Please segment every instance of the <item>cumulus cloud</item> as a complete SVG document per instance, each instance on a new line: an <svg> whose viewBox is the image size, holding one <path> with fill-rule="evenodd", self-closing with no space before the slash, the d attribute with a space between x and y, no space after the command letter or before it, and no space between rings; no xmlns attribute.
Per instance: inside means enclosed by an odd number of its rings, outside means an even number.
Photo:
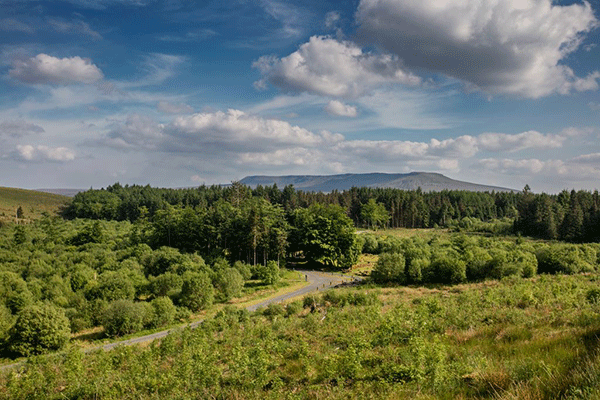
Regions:
<svg viewBox="0 0 600 400"><path fill-rule="evenodd" d="M367 92L373 88L384 83L400 83L410 85L416 85L420 83L420 78L405 71L400 60L396 56L366 53L354 43L343 41L321 36L314 36L306 43L302 44L297 51L282 59L272 56L263 56L253 63L253 67L257 68L264 77L254 85L259 88L264 88L268 82L286 91L315 93L321 95L345 97L356 97Z"/></svg>
<svg viewBox="0 0 600 400"><path fill-rule="evenodd" d="M41 162L45 161L62 162L71 161L75 159L75 152L65 147L51 147L40 145L36 146L28 145L16 145L16 151L20 160Z"/></svg>
<svg viewBox="0 0 600 400"><path fill-rule="evenodd" d="M77 56L68 58L57 58L42 53L26 60L18 60L13 63L13 67L9 70L9 74L12 78L28 84L60 84L83 83L92 83L104 78L101 70L88 59L84 59Z"/></svg>
<svg viewBox="0 0 600 400"><path fill-rule="evenodd" d="M298 145L310 147L338 142L343 140L343 135L334 134L324 131L317 134L284 121L263 118L248 114L242 111L230 109L226 112L219 111L211 113L200 113L189 116L176 118L167 128L167 133L182 142L185 147L191 146L195 148L199 146L218 146L222 148L251 149L271 149L281 146L289 146Z"/></svg>
<svg viewBox="0 0 600 400"><path fill-rule="evenodd" d="M355 117L358 115L357 108L354 106L347 105L339 101L335 100L331 100L324 108L325 111L331 115L338 116L351 117Z"/></svg>
<svg viewBox="0 0 600 400"><path fill-rule="evenodd" d="M175 104L164 101L160 101L157 106L158 110L164 113L171 114L189 114L193 112L193 108L187 104L181 103Z"/></svg>
<svg viewBox="0 0 600 400"><path fill-rule="evenodd" d="M361 0L356 16L362 35L399 57L408 67L425 69L442 73L465 81L486 92L536 98L555 93L565 94L574 91L596 90L598 86L599 72L594 72L583 78L575 76L573 70L562 63L566 57L580 46L583 36L599 24L589 3L561 6L550 0L467 0L459 2L432 0Z"/></svg>
<svg viewBox="0 0 600 400"><path fill-rule="evenodd" d="M7 136L15 138L20 137L31 134L36 134L43 133L44 129L37 125L21 120L10 120L8 121L4 121L0 123L0 136Z"/></svg>
<svg viewBox="0 0 600 400"><path fill-rule="evenodd" d="M560 147L566 139L566 134L552 135L532 131L515 134L485 133L477 136L464 135L456 137L423 141L389 140L348 140L341 135L324 130L315 132L291 124L285 121L261 117L238 110L231 109L225 112L219 111L176 116L169 124L161 124L150 118L134 114L112 128L100 144L124 150L151 150L162 153L169 153L185 158L197 158L221 164L226 160L239 165L277 167L303 167L309 168L326 166L331 171L338 170L333 165L350 167L354 165L359 169L384 167L397 169L401 166L422 169L431 168L442 171L458 171L462 161L475 158L480 152L513 153L522 150ZM481 161L481 168L490 170L539 172L550 165L538 160L502 160L489 158ZM573 160L569 165L591 163L595 156L590 155L589 159Z"/></svg>
<svg viewBox="0 0 600 400"><path fill-rule="evenodd" d="M140 150L145 149L149 150L156 149L160 144L164 137L163 131L164 125L158 123L149 117L136 114L130 114L124 122L116 124L104 139L100 143L107 146L125 150Z"/></svg>
<svg viewBox="0 0 600 400"><path fill-rule="evenodd" d="M529 131L518 134L511 135L500 133L485 133L478 136L478 144L480 148L487 151L496 152L505 151L510 152L514 152L530 148L542 149L543 148L561 148L566 138L565 136L548 134L547 135L534 131Z"/></svg>

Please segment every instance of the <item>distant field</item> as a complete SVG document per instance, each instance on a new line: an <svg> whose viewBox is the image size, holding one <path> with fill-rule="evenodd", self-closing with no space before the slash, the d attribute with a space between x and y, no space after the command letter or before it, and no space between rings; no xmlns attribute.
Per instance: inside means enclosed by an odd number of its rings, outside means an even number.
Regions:
<svg viewBox="0 0 600 400"><path fill-rule="evenodd" d="M25 221L41 217L43 212L47 212L54 215L61 207L69 202L71 199L65 196L23 189L0 187L0 221L14 221L18 206L22 207Z"/></svg>

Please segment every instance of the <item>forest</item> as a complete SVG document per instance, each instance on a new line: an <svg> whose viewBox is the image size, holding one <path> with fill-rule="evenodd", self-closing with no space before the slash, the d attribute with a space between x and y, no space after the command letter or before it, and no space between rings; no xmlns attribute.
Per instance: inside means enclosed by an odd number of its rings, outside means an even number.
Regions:
<svg viewBox="0 0 600 400"><path fill-rule="evenodd" d="M28 374L18 378L8 373L0 383L0 398L108 398L143 397L178 398L187 390L198 390L203 398L213 391L221 396L277 397L285 390L299 390L303 397L319 398L326 392L342 398L346 389L355 394L367 386L371 397L394 394L407 384L406 399L423 390L433 396L453 387L449 393L484 393L513 385L519 372L507 367L507 382L489 383L490 367L474 361L483 372L467 384L452 369L468 374L471 367L455 359L473 343L459 338L472 328L485 340L510 332L516 336L507 346L536 338L552 326L563 332L567 325L578 340L568 351L580 352L579 344L597 325L600 290L595 283L600 262L600 245L598 241L598 193L567 191L554 195L522 193L406 192L390 189L355 189L339 193L305 193L289 187L248 187L235 183L228 187L202 187L191 189L158 189L147 186L115 186L80 193L57 216L47 213L32 222L0 225L0 350L4 361L28 355ZM337 271L360 270L361 262L371 259L366 285L344 291L332 291L285 305L272 305L251 315L230 305L193 332L184 331L134 355L127 349L83 357L69 342L79 333L94 330L110 338L178 325L216 303L224 304L259 287L276 286L289 265ZM133 364L138 362L162 372L167 366L177 371L145 382ZM57 351L59 373L50 376L45 354ZM431 228L426 235L396 236L397 228ZM198 380L194 385L174 381L183 367ZM116 371L125 375L101 390L97 383ZM553 307L578 310L568 317L546 313ZM464 301L479 314L474 320L458 308ZM528 384L541 366L532 364L522 380ZM395 295L407 289L415 302L406 304ZM354 322L361 315L373 325L358 329ZM320 356L300 342L311 343L324 351ZM78 371L92 368L94 377L84 379ZM542 286L558 291L548 297ZM175 365L173 357L181 356L185 363ZM321 362L310 366L309 357L318 358ZM42 388L39 379L48 380L49 388ZM442 332L450 332L458 338L444 338ZM487 286L497 287L495 294L487 293ZM586 360L572 360L574 369ZM479 349L484 356L494 348ZM325 342L340 350L332 353Z"/></svg>
<svg viewBox="0 0 600 400"><path fill-rule="evenodd" d="M326 193L297 191L290 185L281 190L275 186L259 186L253 189L234 181L230 186L204 186L186 189L162 189L136 185L124 186L117 183L104 189L87 191L79 193L65 212L65 216L81 218L136 221L141 217L151 217L169 205L179 208L189 207L194 209L209 210L215 208L218 203L224 201L237 207L244 199L261 198L273 206L279 206L286 213L315 204L339 205L356 226L370 227L381 226L392 228L422 228L449 227L467 218L481 221L508 220L514 221L512 232L537 238L575 242L600 242L600 196L598 192L566 190L554 195L532 193L527 185L522 192L479 192L457 191L423 192L419 190L410 191L384 188L353 188L347 191ZM377 205L385 207L384 215L375 207L368 208L371 200Z"/></svg>

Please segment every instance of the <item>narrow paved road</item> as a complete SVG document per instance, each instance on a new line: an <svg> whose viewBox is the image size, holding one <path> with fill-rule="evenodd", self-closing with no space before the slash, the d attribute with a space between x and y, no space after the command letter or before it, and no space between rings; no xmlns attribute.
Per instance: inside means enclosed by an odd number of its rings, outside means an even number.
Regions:
<svg viewBox="0 0 600 400"><path fill-rule="evenodd" d="M315 271L297 270L309 284L295 291L275 297L266 299L256 304L246 307L247 310L253 311L273 303L278 303L316 291L320 291L325 290L342 283L354 280L361 280L361 278L344 275L333 274ZM83 351L87 353L100 349L109 350L119 346L124 346L148 342L165 337L173 331L182 329L178 327L135 338L115 342L84 349ZM24 360L22 362L0 366L0 372L24 364ZM204 320L199 320L186 325L192 328L194 328L201 324Z"/></svg>

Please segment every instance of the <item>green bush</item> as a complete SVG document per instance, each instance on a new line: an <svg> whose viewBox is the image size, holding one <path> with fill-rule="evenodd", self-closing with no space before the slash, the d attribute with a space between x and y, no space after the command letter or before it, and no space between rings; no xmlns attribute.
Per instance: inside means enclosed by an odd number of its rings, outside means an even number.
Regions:
<svg viewBox="0 0 600 400"><path fill-rule="evenodd" d="M364 241L362 249L362 252L368 254L378 254L379 252L379 244L377 239L378 238L373 235L361 235L358 237L362 237Z"/></svg>
<svg viewBox="0 0 600 400"><path fill-rule="evenodd" d="M426 277L426 281L432 283L454 284L466 281L466 263L454 254L450 253L441 253L436 255L432 261Z"/></svg>
<svg viewBox="0 0 600 400"><path fill-rule="evenodd" d="M175 319L177 312L177 310L171 299L168 297L159 297L149 302L152 307L152 316L151 320L150 327L159 327L168 325L172 324Z"/></svg>
<svg viewBox="0 0 600 400"><path fill-rule="evenodd" d="M238 271L242 276L244 280L249 280L252 276L252 270L250 265L241 261L237 261L233 264L233 268L237 269Z"/></svg>
<svg viewBox="0 0 600 400"><path fill-rule="evenodd" d="M279 280L280 276L280 272L279 267L275 261L268 261L266 265L267 266L259 265L256 266L256 275L264 284L269 285L275 284Z"/></svg>
<svg viewBox="0 0 600 400"><path fill-rule="evenodd" d="M143 328L145 323L150 320L145 303L135 303L129 299L120 299L111 302L105 310L102 316L102 324L105 330L106 335L112 337L125 335L137 332Z"/></svg>
<svg viewBox="0 0 600 400"><path fill-rule="evenodd" d="M17 319L15 324L11 330L10 341L10 350L19 354L27 356L44 353L51 350L57 350L66 345L70 337L70 323L63 310L49 304L35 304L24 308L17 315Z"/></svg>
<svg viewBox="0 0 600 400"><path fill-rule="evenodd" d="M150 277L150 290L154 295L158 297L167 296L172 296L180 292L182 287L183 281L182 277L172 272L167 272L156 277Z"/></svg>
<svg viewBox="0 0 600 400"><path fill-rule="evenodd" d="M400 284L404 284L406 282L405 267L405 260L402 254L398 253L384 253L380 255L375 267L371 273L371 277L375 283L386 283L391 282Z"/></svg>
<svg viewBox="0 0 600 400"><path fill-rule="evenodd" d="M193 312L196 312L213 304L214 298L214 289L210 279L207 274L198 272L186 272L183 277L183 282L180 296L179 297L179 304L188 308Z"/></svg>
<svg viewBox="0 0 600 400"><path fill-rule="evenodd" d="M219 296L222 301L227 301L231 299L240 295L244 286L244 281L243 277L240 273L236 268L227 268L218 272L216 278L216 287L219 291L220 296Z"/></svg>

